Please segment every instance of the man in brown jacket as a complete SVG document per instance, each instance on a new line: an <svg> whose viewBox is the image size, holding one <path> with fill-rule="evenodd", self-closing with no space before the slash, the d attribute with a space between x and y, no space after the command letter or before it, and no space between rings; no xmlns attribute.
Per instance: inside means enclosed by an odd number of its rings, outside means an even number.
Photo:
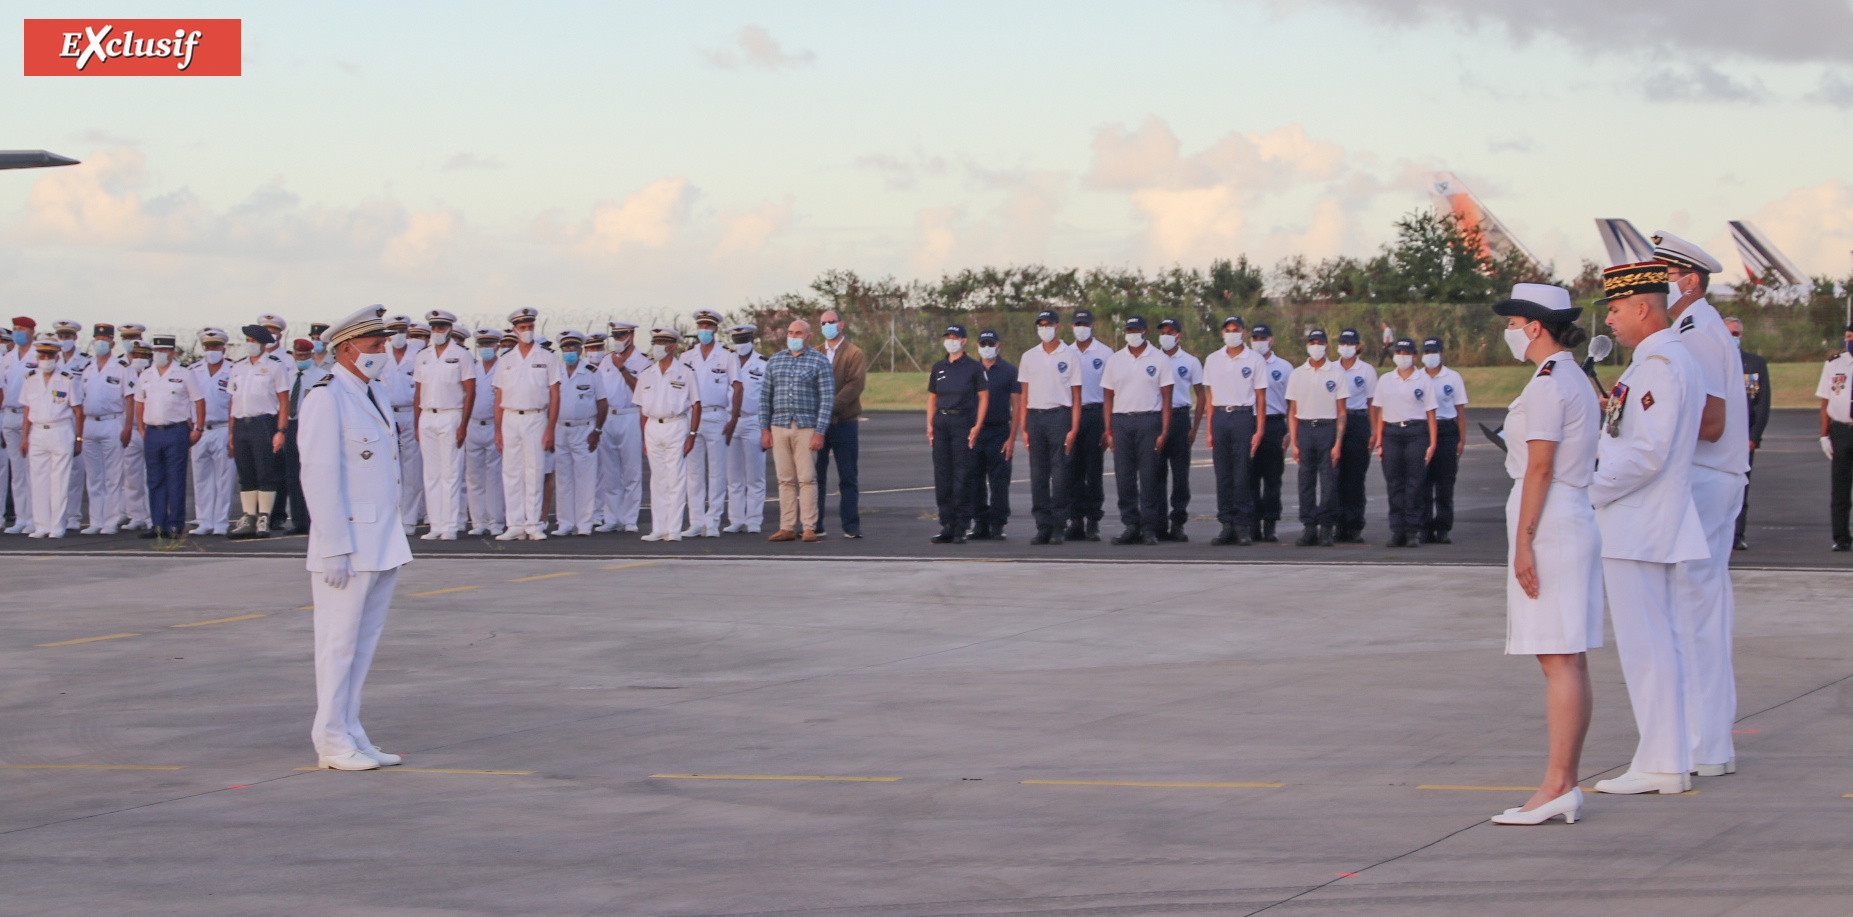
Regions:
<svg viewBox="0 0 1853 917"><path fill-rule="evenodd" d="M865 386L868 366L865 352L844 337L845 327L837 311L831 310L820 316L820 329L824 342L821 351L830 360L836 386L831 421L825 434L823 448L816 453L816 481L818 505L818 536L824 533L828 487L828 469L831 455L835 454L840 492L840 518L845 538L861 538L858 498L858 423L862 413L861 396Z"/></svg>

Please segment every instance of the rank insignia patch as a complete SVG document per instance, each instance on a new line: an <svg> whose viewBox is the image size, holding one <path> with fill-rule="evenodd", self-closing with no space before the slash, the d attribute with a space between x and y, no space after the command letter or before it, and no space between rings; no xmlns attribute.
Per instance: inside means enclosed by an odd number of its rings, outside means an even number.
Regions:
<svg viewBox="0 0 1853 917"><path fill-rule="evenodd" d="M1643 410L1650 409L1655 402L1651 392L1647 392L1643 394L1640 402Z"/></svg>

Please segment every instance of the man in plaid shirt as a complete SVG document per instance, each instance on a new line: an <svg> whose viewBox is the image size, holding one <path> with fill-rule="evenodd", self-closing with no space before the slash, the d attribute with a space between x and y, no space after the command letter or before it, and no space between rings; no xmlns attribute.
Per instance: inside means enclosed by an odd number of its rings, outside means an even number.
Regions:
<svg viewBox="0 0 1853 917"><path fill-rule="evenodd" d="M773 542L799 540L798 525L802 519L802 541L815 542L819 540L816 530L819 520L814 453L822 448L831 417L835 386L830 361L808 346L811 325L803 320L793 320L787 329L787 350L776 352L767 360L759 407L762 447L772 451L780 492L780 527L769 539Z"/></svg>

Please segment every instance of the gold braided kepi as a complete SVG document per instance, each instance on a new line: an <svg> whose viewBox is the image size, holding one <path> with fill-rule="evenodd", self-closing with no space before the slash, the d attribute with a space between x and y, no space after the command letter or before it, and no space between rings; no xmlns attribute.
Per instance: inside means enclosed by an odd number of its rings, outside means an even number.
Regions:
<svg viewBox="0 0 1853 917"><path fill-rule="evenodd" d="M1669 289L1669 279L1668 264L1658 260L1613 266L1603 270L1604 296L1596 301L1597 306L1613 300L1644 293L1667 293Z"/></svg>
<svg viewBox="0 0 1853 917"><path fill-rule="evenodd" d="M322 337L331 349L344 341L371 336L384 336L388 334L383 319L386 311L382 305L373 305L361 309L335 324L323 333Z"/></svg>

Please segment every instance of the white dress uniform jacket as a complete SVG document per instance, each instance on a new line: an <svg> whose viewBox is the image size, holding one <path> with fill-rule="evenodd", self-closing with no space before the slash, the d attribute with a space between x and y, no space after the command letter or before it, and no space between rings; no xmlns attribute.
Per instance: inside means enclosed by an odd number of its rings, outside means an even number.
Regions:
<svg viewBox="0 0 1853 917"><path fill-rule="evenodd" d="M198 442L191 447L189 456L194 494L196 532L223 534L229 527L229 518L236 499L236 469L230 454L229 440L231 364L229 360L221 363L216 371L203 359L188 366L204 399L206 426Z"/></svg>
<svg viewBox="0 0 1853 917"><path fill-rule="evenodd" d="M1649 336L1635 348L1631 363L1614 388L1605 432L1599 439L1599 460L1589 494L1604 535L1603 557L1667 564L1710 556L1691 495L1690 474L1705 399L1698 378L1699 370L1671 327Z"/></svg>
<svg viewBox="0 0 1853 917"><path fill-rule="evenodd" d="M643 458L642 437L637 418L638 410L631 385L620 370L621 365L634 378L649 365L649 359L633 346L623 353L608 353L598 369L607 397L607 416L603 426L598 450L600 480L594 518L602 527L634 529L640 514Z"/></svg>
<svg viewBox="0 0 1853 917"><path fill-rule="evenodd" d="M307 570L322 573L329 558L347 554L355 572L374 572L395 569L413 558L398 516L399 493L403 486L394 425L385 412L389 397L384 383L367 384L343 367L338 367L303 396L298 443L301 459L301 484L313 523L308 537Z"/></svg>
<svg viewBox="0 0 1853 917"><path fill-rule="evenodd" d="M761 432L757 407L765 381L766 358L754 351L736 367L737 378L742 384L742 409L734 435L727 445L727 515L733 526L746 525L749 532L758 532L764 515L766 459L761 443Z"/></svg>
<svg viewBox="0 0 1853 917"><path fill-rule="evenodd" d="M90 528L113 532L125 515L125 461L121 433L129 421L127 412L133 389L130 367L127 358L115 357L92 362L82 376L86 420L82 460L89 504Z"/></svg>

